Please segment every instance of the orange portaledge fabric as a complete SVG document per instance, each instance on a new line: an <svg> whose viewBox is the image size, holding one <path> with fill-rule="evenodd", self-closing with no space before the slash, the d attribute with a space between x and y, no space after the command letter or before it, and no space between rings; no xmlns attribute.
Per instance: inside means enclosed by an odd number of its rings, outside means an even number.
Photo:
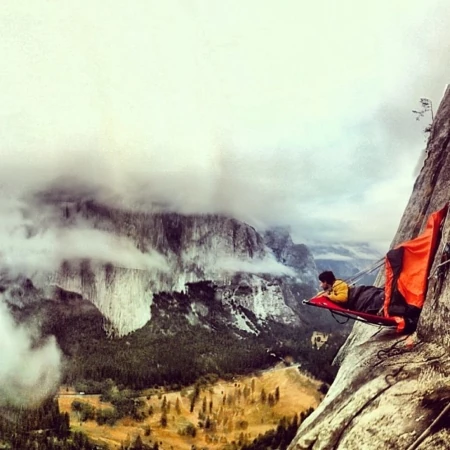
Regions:
<svg viewBox="0 0 450 450"><path fill-rule="evenodd" d="M385 317L389 317L388 312L392 297L393 291L397 289L403 297L407 304L418 308L422 308L426 293L429 273L436 249L439 243L440 226L447 213L448 203L442 209L429 216L425 230L418 237L400 244L394 248L394 250L402 248L403 252L401 260L401 269L396 281L394 280L395 276L387 255L385 259L386 267L385 265L386 274L384 312ZM403 318L398 317L400 331L404 322Z"/></svg>

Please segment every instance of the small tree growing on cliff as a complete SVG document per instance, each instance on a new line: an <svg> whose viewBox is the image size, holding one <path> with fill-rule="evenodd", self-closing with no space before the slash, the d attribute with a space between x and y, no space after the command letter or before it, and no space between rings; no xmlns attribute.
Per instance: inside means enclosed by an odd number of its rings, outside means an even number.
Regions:
<svg viewBox="0 0 450 450"><path fill-rule="evenodd" d="M412 110L412 111L416 116L416 120L418 121L422 118L424 117L425 113L430 112L431 116L431 122L429 125L425 127L424 132L428 134L431 130L431 124L434 120L434 116L432 102L430 99L426 98L420 98L421 109L419 110Z"/></svg>

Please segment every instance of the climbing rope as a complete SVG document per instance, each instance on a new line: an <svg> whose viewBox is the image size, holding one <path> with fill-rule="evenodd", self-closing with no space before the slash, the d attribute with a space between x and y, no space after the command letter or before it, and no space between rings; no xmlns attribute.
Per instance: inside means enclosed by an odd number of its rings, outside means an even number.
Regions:
<svg viewBox="0 0 450 450"><path fill-rule="evenodd" d="M398 356L411 350L409 349L411 348L399 348L398 345L403 343L409 339L413 334L414 333L411 333L406 336L398 340L388 348L386 349L380 350L376 353L381 362L385 361L388 358L390 358L394 356Z"/></svg>
<svg viewBox="0 0 450 450"><path fill-rule="evenodd" d="M393 357L398 356L404 353L411 351L412 346L408 346L400 348L398 346L409 340L414 333L413 332L398 340L393 344L389 348L380 350L376 353L379 360L373 367L376 367L387 359ZM423 342L418 342L415 346L421 345Z"/></svg>
<svg viewBox="0 0 450 450"><path fill-rule="evenodd" d="M383 257L378 260L375 262L369 267L353 275L345 280L348 284L355 284L363 278L364 276L369 274L375 271L384 265L385 259L384 255Z"/></svg>

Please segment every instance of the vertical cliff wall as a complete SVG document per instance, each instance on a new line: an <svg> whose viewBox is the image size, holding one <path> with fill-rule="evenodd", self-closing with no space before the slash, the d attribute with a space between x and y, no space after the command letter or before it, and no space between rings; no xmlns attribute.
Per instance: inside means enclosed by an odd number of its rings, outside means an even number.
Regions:
<svg viewBox="0 0 450 450"><path fill-rule="evenodd" d="M448 325L450 317L450 276L430 279L425 303L416 332L410 336L399 336L394 332L357 324L336 360L340 367L337 377L321 405L301 426L289 449L333 450L426 449L442 450L450 448L450 415L446 408L450 401L450 329ZM450 198L450 93L447 89L433 124L427 148L427 156L393 241L393 245L417 236L423 228L429 214L441 208ZM444 243L450 240L450 220L448 216L443 228L442 240L436 255L432 270L441 260Z"/></svg>
<svg viewBox="0 0 450 450"><path fill-rule="evenodd" d="M261 320L271 319L282 323L299 324L298 312L293 311L300 304L296 289L306 289L308 295L316 284L317 271L312 256L306 247L294 245L290 238L281 245L275 246L279 255L264 242L264 237L249 225L228 217L217 215L198 215L184 216L173 213L157 213L132 211L106 205L94 200L71 200L60 195L42 195L46 208L49 204L56 209L61 232L76 229L82 224L86 228L114 238L132 248L134 256L143 256L142 264L130 257L125 264L92 258L69 259L63 263L59 271L50 276L49 284L55 288L78 293L95 304L108 320L109 330L121 336L141 327L149 320L153 295L158 292L183 291L186 283L211 279L218 287L219 299L226 303L234 302L250 310ZM95 245L92 240L79 245ZM153 265L146 264L148 259L154 261Z"/></svg>

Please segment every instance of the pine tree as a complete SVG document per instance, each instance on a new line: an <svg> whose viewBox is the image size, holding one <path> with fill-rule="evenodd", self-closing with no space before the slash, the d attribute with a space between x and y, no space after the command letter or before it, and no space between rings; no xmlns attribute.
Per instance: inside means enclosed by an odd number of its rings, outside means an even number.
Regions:
<svg viewBox="0 0 450 450"><path fill-rule="evenodd" d="M163 428L167 427L168 420L167 418L167 414L166 410L162 410L160 421L160 423Z"/></svg>
<svg viewBox="0 0 450 450"><path fill-rule="evenodd" d="M299 422L298 414L295 414L293 417L293 419L290 426L291 426L296 429L297 429L299 425L299 424L298 420Z"/></svg>
<svg viewBox="0 0 450 450"><path fill-rule="evenodd" d="M191 398L190 411L191 412L193 412L194 408L196 402L199 397L200 393L200 386L197 382L194 387L194 391Z"/></svg>
<svg viewBox="0 0 450 450"><path fill-rule="evenodd" d="M70 434L70 417L68 413L67 412L63 414L63 415L58 426L57 432L57 436L60 438L65 438L69 436Z"/></svg>
<svg viewBox="0 0 450 450"><path fill-rule="evenodd" d="M139 435L138 435L135 441L133 446L133 450L143 450L144 447L141 436Z"/></svg>
<svg viewBox="0 0 450 450"><path fill-rule="evenodd" d="M267 395L264 388L262 388L260 396L261 403L265 404L267 399Z"/></svg>

